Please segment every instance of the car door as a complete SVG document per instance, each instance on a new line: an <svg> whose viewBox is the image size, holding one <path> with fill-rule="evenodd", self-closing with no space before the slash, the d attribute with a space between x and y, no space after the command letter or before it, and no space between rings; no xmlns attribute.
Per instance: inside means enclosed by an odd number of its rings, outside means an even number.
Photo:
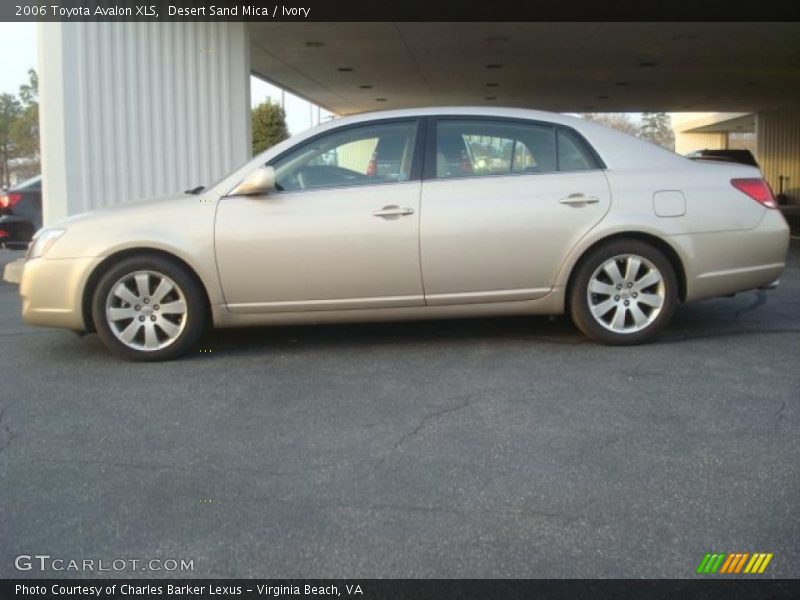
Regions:
<svg viewBox="0 0 800 600"><path fill-rule="evenodd" d="M227 306L233 312L259 312L358 309L415 306L424 304L419 255L419 216L422 137L419 119L384 121L336 129L301 143L269 162L275 168L277 190L262 196L230 196L220 199L215 224L215 243L219 273Z"/></svg>
<svg viewBox="0 0 800 600"><path fill-rule="evenodd" d="M571 248L601 219L610 207L609 187L599 159L581 136L569 129L546 123L507 119L454 117L437 119L430 126L422 194L421 257L426 303L432 305L523 300L541 297L552 289L559 269Z"/></svg>

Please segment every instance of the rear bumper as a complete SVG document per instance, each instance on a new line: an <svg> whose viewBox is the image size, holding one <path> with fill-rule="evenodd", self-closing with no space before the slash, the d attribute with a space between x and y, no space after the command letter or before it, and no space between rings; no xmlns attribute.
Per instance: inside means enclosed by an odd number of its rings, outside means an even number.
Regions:
<svg viewBox="0 0 800 600"><path fill-rule="evenodd" d="M774 287L784 269L789 246L789 227L778 210L766 210L764 217L757 227L750 230L676 236L672 239L684 238L680 242L687 258L687 302L765 287Z"/></svg>

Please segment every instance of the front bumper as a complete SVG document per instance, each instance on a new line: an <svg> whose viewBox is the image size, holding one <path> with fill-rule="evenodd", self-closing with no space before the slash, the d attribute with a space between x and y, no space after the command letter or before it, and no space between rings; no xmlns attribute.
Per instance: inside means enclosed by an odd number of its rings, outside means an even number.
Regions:
<svg viewBox="0 0 800 600"><path fill-rule="evenodd" d="M15 261L7 265L4 275L19 279L20 287L19 291L22 301L22 315L25 322L35 325L64 328L81 331L86 329L82 307L82 294L89 276L93 269L102 259L94 258L55 259L39 258L24 261L20 267L15 264L21 261Z"/></svg>
<svg viewBox="0 0 800 600"><path fill-rule="evenodd" d="M4 281L15 284L20 284L26 260L24 258L20 258L5 265L3 276Z"/></svg>

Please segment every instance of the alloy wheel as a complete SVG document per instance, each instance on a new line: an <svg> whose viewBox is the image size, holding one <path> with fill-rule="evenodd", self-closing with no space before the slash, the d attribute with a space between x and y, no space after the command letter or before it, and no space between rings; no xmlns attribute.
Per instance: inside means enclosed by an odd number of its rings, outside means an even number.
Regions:
<svg viewBox="0 0 800 600"><path fill-rule="evenodd" d="M587 296L589 311L597 323L608 330L618 334L628 334L644 330L656 320L664 304L666 296L666 288L664 277L657 267L648 259L634 254L621 254L612 257L602 263L590 277L587 289Z"/></svg>
<svg viewBox="0 0 800 600"><path fill-rule="evenodd" d="M117 339L129 348L140 351L155 351L168 347L179 338L186 325L187 319L187 303L183 292L173 279L161 273L150 270L138 270L125 275L112 285L106 298L105 307L106 320L111 331Z"/></svg>

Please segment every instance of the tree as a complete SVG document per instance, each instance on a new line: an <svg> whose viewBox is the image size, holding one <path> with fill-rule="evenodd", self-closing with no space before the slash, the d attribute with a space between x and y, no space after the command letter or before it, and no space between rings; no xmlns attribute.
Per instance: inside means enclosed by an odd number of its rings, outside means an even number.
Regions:
<svg viewBox="0 0 800 600"><path fill-rule="evenodd" d="M640 128L640 137L670 150L674 150L674 134L672 130L670 116L663 112L657 112L653 113L643 113Z"/></svg>
<svg viewBox="0 0 800 600"><path fill-rule="evenodd" d="M28 73L29 77L29 82L20 86L19 91L19 96L21 103L21 110L19 115L12 126L11 135L14 146L14 156L30 160L29 169L33 172L39 172L40 140L39 129L38 78L36 71L31 68Z"/></svg>
<svg viewBox="0 0 800 600"><path fill-rule="evenodd" d="M289 134L286 122L285 110L278 104L268 99L254 108L251 113L252 131L252 149L253 155L259 154L268 148L288 138Z"/></svg>
<svg viewBox="0 0 800 600"><path fill-rule="evenodd" d="M580 116L586 120L592 121L610 128L635 136L639 136L639 128L635 122L625 113L585 113Z"/></svg>
<svg viewBox="0 0 800 600"><path fill-rule="evenodd" d="M22 113L22 107L19 101L14 95L5 93L0 95L0 182L5 188L10 186L9 162L15 155L15 149L13 135L15 123Z"/></svg>

